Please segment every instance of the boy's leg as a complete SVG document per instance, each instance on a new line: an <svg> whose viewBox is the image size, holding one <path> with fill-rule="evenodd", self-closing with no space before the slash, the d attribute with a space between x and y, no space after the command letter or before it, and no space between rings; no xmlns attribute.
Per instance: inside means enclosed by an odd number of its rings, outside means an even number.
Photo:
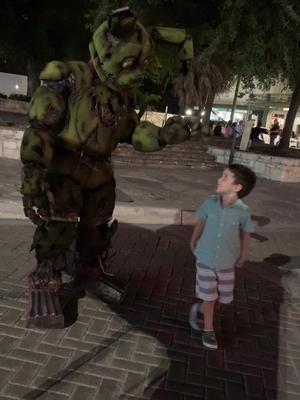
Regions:
<svg viewBox="0 0 300 400"><path fill-rule="evenodd" d="M204 331L214 331L213 323L214 317L214 309L216 301L214 300L210 301L203 301L203 305L204 323Z"/></svg>
<svg viewBox="0 0 300 400"><path fill-rule="evenodd" d="M201 302L192 305L189 316L189 322L191 327L195 330L196 330L200 331L203 323L203 303Z"/></svg>
<svg viewBox="0 0 300 400"><path fill-rule="evenodd" d="M195 290L197 299L202 300L203 302L194 304L191 309L190 314L190 324L193 329L197 330L201 330L200 326L199 324L203 323L204 317L204 304L205 302L214 303L218 297L217 286L217 277L215 271L212 270L200 264L197 264L196 277L196 286ZM213 316L214 307L212 307L212 320Z"/></svg>
<svg viewBox="0 0 300 400"><path fill-rule="evenodd" d="M214 330L213 321L214 323L214 312L215 308L216 300L211 300L213 301L203 301L204 324L204 328L202 334L202 342L204 346L210 349L218 349L218 345L216 337Z"/></svg>
<svg viewBox="0 0 300 400"><path fill-rule="evenodd" d="M218 299L219 303L224 304L230 304L233 300L233 295L235 279L235 270L233 269L228 269L226 270L220 271L217 273L218 277L218 289L219 297Z"/></svg>
<svg viewBox="0 0 300 400"><path fill-rule="evenodd" d="M196 288L196 296L204 301L201 306L201 310L203 314L204 324L204 329L202 332L202 342L204 346L210 349L217 349L218 347L213 325L215 304L218 297L218 292L217 288L218 284L218 280L217 273L213 270L204 267L200 265L197 265Z"/></svg>

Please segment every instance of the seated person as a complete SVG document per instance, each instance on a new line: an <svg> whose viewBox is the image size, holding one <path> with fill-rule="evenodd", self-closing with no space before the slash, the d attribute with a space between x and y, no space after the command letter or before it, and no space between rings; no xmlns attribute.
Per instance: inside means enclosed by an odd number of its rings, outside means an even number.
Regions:
<svg viewBox="0 0 300 400"><path fill-rule="evenodd" d="M256 127L252 128L250 136L250 140L251 140L254 142L264 142L262 135L263 133L267 133L267 129L261 127L261 122L259 121Z"/></svg>
<svg viewBox="0 0 300 400"><path fill-rule="evenodd" d="M220 123L217 123L217 124L214 128L213 132L214 136L222 136L222 127Z"/></svg>
<svg viewBox="0 0 300 400"><path fill-rule="evenodd" d="M271 146L275 146L275 140L277 136L281 134L281 131L278 119L274 119L274 122L271 128L270 129L270 144ZM277 143L278 145L278 142Z"/></svg>

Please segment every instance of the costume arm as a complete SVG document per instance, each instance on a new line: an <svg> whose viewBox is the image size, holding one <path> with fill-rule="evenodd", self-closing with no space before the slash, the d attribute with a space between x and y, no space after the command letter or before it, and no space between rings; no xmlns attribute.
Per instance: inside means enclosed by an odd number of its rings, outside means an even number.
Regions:
<svg viewBox="0 0 300 400"><path fill-rule="evenodd" d="M66 108L66 85L64 81L65 78L62 67L67 67L62 63L53 62L57 65L48 64L40 77L44 80L43 85L38 88L34 94L31 101L28 114L30 126L25 130L21 145L21 160L23 164L21 192L23 196L23 202L25 215L31 219L34 223L38 224L42 221L40 217L47 214L49 189L46 178L48 168L52 159L56 133L59 129L64 119ZM57 68L60 64L61 68Z"/></svg>
<svg viewBox="0 0 300 400"><path fill-rule="evenodd" d="M177 144L189 139L191 133L186 121L183 120L179 117L174 117L167 120L165 126L161 128L145 121L140 123L135 129L132 136L132 144L136 150L144 152L150 152L159 150L168 144ZM183 29L164 27L153 27L150 33L151 37L154 42L166 42L178 46L179 59L185 70L188 68L188 63L193 57L193 42L191 36Z"/></svg>
<svg viewBox="0 0 300 400"><path fill-rule="evenodd" d="M151 152L160 150L167 145L178 144L190 138L190 129L186 123L182 121L180 117L175 117L167 120L165 126L161 128L149 122L144 121L137 125L132 135L131 142L135 150L143 152Z"/></svg>
<svg viewBox="0 0 300 400"><path fill-rule="evenodd" d="M174 28L168 27L153 27L151 30L151 36L154 41L161 41L177 45L179 46L179 59L183 62L187 62L192 60L194 54L193 47L193 42L192 38L185 29Z"/></svg>

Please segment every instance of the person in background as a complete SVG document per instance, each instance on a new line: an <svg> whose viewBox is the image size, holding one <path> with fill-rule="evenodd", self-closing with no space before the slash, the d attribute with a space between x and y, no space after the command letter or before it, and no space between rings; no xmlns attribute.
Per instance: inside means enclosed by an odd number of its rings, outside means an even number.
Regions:
<svg viewBox="0 0 300 400"><path fill-rule="evenodd" d="M237 137L241 137L242 136L244 131L245 125L243 120L240 120L236 128L237 133L236 134Z"/></svg>
<svg viewBox="0 0 300 400"><path fill-rule="evenodd" d="M214 136L222 136L222 130L221 123L219 122L217 122L216 126L214 128L213 132Z"/></svg>
<svg viewBox="0 0 300 400"><path fill-rule="evenodd" d="M224 136L227 138L232 138L233 133L232 126L232 122L233 121L229 120L225 127L224 132Z"/></svg>
<svg viewBox="0 0 300 400"><path fill-rule="evenodd" d="M258 121L257 126L253 128L252 128L250 136L250 138L253 142L260 143L264 142L262 134L267 132L267 130L266 129L261 127L262 124L261 121Z"/></svg>
<svg viewBox="0 0 300 400"><path fill-rule="evenodd" d="M280 127L278 119L274 119L274 121L272 127L270 129L270 144L271 146L275 146L275 140L278 135L280 135Z"/></svg>

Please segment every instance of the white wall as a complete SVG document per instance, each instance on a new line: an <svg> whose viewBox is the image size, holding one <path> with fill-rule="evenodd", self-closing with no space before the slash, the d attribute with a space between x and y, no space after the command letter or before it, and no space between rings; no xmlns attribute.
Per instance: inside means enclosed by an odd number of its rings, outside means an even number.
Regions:
<svg viewBox="0 0 300 400"><path fill-rule="evenodd" d="M26 95L27 93L27 76L21 75L12 74L0 72L0 93L3 93L7 95L14 94L19 94Z"/></svg>
<svg viewBox="0 0 300 400"><path fill-rule="evenodd" d="M231 88L226 92L220 94L215 97L214 101L214 105L221 104L227 104L232 105L233 100L236 86L236 81ZM284 91L284 87L282 83L278 83L270 88L268 91L263 91L257 88L256 87L253 91L253 95L254 94L260 95L268 93L273 94L291 94L291 91L289 89L285 90ZM237 99L237 104L242 105L247 105L248 103L249 97L250 96L246 95L244 97L240 98ZM242 85L240 85L239 92L243 92Z"/></svg>

